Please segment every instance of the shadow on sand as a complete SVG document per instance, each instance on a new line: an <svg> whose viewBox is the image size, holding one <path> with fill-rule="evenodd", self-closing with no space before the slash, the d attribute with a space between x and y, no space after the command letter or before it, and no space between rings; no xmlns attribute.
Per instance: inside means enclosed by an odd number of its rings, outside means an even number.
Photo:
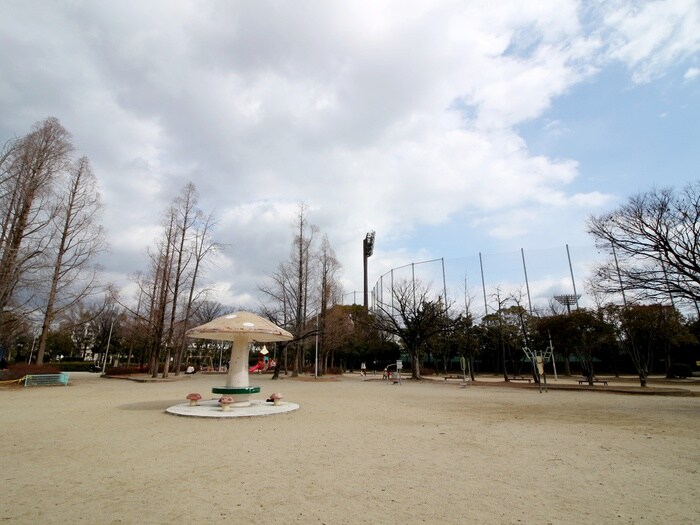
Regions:
<svg viewBox="0 0 700 525"><path fill-rule="evenodd" d="M169 407L178 403L182 403L182 399L176 399L174 400L165 400L147 401L122 405L118 406L117 408L122 410L137 411L165 411Z"/></svg>

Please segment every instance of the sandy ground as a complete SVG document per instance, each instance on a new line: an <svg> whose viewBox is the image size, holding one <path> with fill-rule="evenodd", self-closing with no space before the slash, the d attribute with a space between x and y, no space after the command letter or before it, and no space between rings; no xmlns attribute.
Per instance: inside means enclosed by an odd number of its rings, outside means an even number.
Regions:
<svg viewBox="0 0 700 525"><path fill-rule="evenodd" d="M0 521L4 523L181 523L322 524L601 523L700 523L700 397L635 396L584 391L551 390L540 395L536 389L461 386L443 381L403 382L400 386L348 375L337 381L269 380L269 376L251 378L251 384L262 385L262 395L281 390L288 400L301 404L299 411L273 416L216 420L179 417L164 413L165 408L183 402L186 394L197 390L209 399L212 386L223 384L223 376L197 374L170 382L146 383L102 378L87 373L73 373L69 387L0 388Z"/></svg>

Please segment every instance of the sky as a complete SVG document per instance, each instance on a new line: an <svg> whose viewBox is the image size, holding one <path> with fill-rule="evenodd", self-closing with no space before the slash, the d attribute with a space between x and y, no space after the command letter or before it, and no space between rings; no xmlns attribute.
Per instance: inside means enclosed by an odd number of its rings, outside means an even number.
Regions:
<svg viewBox="0 0 700 525"><path fill-rule="evenodd" d="M101 258L106 278L121 287L126 298L136 290L129 276L148 269L147 248L155 243L165 209L189 180L198 187L200 208L217 216L215 240L227 246L204 276L220 303L255 310L262 299L259 288L290 253L299 203L308 206L308 220L326 234L342 266L340 275L347 300L363 287L362 241L368 231L376 231L375 251L369 261L369 286L414 269L410 263L444 259L450 296L459 297L459 281L475 287L482 269L490 283L521 282L526 271L535 297L570 292L571 274L580 294L594 241L586 232L586 219L615 209L634 194L660 187L680 188L697 179L700 156L700 7L698 0L520 1L226 1L164 0L119 2L6 0L0 1L0 141L27 134L33 124L53 115L71 132L78 154L88 156L101 185L109 252ZM440 262L419 265L429 285L441 287Z"/></svg>

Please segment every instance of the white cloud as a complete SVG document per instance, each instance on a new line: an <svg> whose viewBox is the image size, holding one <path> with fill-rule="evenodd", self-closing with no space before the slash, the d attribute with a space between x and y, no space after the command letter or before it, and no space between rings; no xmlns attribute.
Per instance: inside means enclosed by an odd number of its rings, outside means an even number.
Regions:
<svg viewBox="0 0 700 525"><path fill-rule="evenodd" d="M604 23L612 34L609 55L614 59L620 60L632 70L633 79L639 83L647 82L665 72L667 68L692 56L700 50L700 4L695 0L658 0L649 2L627 1L607 2L603 4Z"/></svg>
<svg viewBox="0 0 700 525"><path fill-rule="evenodd" d="M176 2L59 4L12 2L0 6L0 110L3 115L0 132L6 137L25 132L34 121L55 114L73 134L79 150L91 157L105 194L106 220L114 252L134 254L152 242L163 210L187 180L196 182L202 207L218 215L217 239L228 246L210 271L217 293L228 302L252 302L260 280L288 255L297 202L309 203L310 217L327 234L344 265L347 285L359 287L361 268L358 245L366 232L374 228L382 242L405 240L420 226L448 224L457 214L478 215L494 236L526 233L560 207L600 206L609 200L604 191L579 192L571 189L579 170L576 159L554 159L532 154L515 126L542 116L556 98L595 74L610 59L625 61L638 79L647 79L698 50L697 7L679 1L651 2L636 10L624 2L603 10L605 27L586 28L578 2L557 0L518 3L466 2L238 3L181 1ZM393 262L416 255L409 248L386 255ZM144 255L133 259L133 271L143 269ZM125 256L118 258L120 270L129 263Z"/></svg>
<svg viewBox="0 0 700 525"><path fill-rule="evenodd" d="M690 81L700 77L700 68L694 67L692 67L688 69L684 75L684 79L687 81Z"/></svg>

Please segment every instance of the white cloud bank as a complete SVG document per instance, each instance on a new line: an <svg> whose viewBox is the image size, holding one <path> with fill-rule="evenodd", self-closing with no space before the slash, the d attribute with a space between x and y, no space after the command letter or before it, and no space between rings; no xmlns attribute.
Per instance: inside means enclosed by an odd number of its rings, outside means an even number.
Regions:
<svg viewBox="0 0 700 525"><path fill-rule="evenodd" d="M231 247L211 275L222 298L254 303L257 283L287 255L297 202L308 203L313 221L327 233L344 266L348 286L361 286L359 244L366 231L376 229L382 242L406 238L416 226L448 224L457 213L477 214L494 237L519 235L568 208L586 214L611 200L605 191L574 192L569 189L578 174L577 159L555 159L532 155L514 126L543 115L555 99L615 60L624 62L637 82L647 82L698 51L699 6L695 1L634 2L535 1L529 2L272 2L184 1L93 3L4 2L0 9L0 108L4 117L0 130L5 138L25 132L33 122L54 114L73 134L79 150L91 158L104 190L116 272L128 273L145 268L145 253L164 207L186 181L193 180L201 194L201 205L219 216L217 239Z"/></svg>

